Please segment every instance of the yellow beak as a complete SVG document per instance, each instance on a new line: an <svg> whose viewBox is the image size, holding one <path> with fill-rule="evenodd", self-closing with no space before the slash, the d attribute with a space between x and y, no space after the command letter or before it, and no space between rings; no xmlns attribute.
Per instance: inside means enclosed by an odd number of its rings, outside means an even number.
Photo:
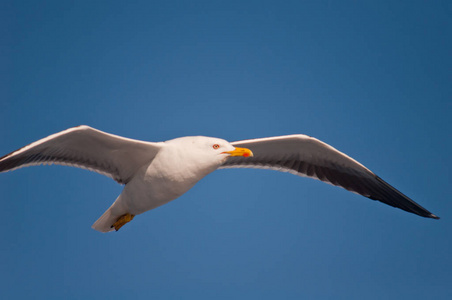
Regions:
<svg viewBox="0 0 452 300"><path fill-rule="evenodd" d="M231 156L238 156L249 157L253 157L253 155L252 151L246 148L241 148L237 147L232 151L228 151L222 152L228 154Z"/></svg>

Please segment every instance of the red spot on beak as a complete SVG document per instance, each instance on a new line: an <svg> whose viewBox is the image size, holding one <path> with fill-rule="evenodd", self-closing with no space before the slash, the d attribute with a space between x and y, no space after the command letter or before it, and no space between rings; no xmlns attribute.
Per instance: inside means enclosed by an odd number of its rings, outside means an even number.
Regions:
<svg viewBox="0 0 452 300"><path fill-rule="evenodd" d="M251 155L248 153L244 153L243 156L245 157L249 157Z"/></svg>

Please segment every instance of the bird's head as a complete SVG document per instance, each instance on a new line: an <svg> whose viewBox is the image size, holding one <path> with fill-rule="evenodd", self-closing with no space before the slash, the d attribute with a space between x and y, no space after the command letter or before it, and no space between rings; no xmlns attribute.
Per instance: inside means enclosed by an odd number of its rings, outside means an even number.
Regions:
<svg viewBox="0 0 452 300"><path fill-rule="evenodd" d="M175 139L168 142L178 144L185 154L196 160L200 160L217 165L221 165L227 158L232 156L251 157L253 156L252 151L246 148L235 147L227 141L222 139L200 136L195 136L191 137L186 137Z"/></svg>

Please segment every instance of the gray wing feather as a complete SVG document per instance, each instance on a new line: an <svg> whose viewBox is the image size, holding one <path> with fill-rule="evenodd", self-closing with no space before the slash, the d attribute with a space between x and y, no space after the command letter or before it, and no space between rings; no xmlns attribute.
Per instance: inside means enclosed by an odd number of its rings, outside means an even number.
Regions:
<svg viewBox="0 0 452 300"><path fill-rule="evenodd" d="M160 148L159 143L152 143L129 139L106 133L87 126L82 125L51 135L10 153L0 158L0 172L9 171L28 166L44 164L54 164L72 166L86 169L97 172L112 178L119 183L125 184L131 179L137 170L145 164L151 162Z"/></svg>
<svg viewBox="0 0 452 300"><path fill-rule="evenodd" d="M424 217L437 219L439 218L384 181L360 163L329 145L307 135L290 135L285 136L239 141L231 143L235 146L249 148L255 156L250 158L236 157L231 157L219 168L255 168L270 169L287 172L301 176L314 178L364 196Z"/></svg>

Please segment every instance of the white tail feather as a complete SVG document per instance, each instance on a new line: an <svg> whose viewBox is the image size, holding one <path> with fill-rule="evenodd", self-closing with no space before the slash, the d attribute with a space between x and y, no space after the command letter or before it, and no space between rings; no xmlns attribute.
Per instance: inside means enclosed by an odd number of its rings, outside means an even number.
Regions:
<svg viewBox="0 0 452 300"><path fill-rule="evenodd" d="M110 232L115 230L112 226L121 216L128 212L126 208L123 205L121 199L122 198L122 194L118 196L118 197L115 201L104 213L92 226L92 228L98 231L103 232Z"/></svg>
<svg viewBox="0 0 452 300"><path fill-rule="evenodd" d="M92 228L98 231L103 232L107 232L114 231L114 228L112 228L112 225L116 222L119 217L120 216L113 215L112 212L112 207L111 207L105 211L103 215L92 225Z"/></svg>

